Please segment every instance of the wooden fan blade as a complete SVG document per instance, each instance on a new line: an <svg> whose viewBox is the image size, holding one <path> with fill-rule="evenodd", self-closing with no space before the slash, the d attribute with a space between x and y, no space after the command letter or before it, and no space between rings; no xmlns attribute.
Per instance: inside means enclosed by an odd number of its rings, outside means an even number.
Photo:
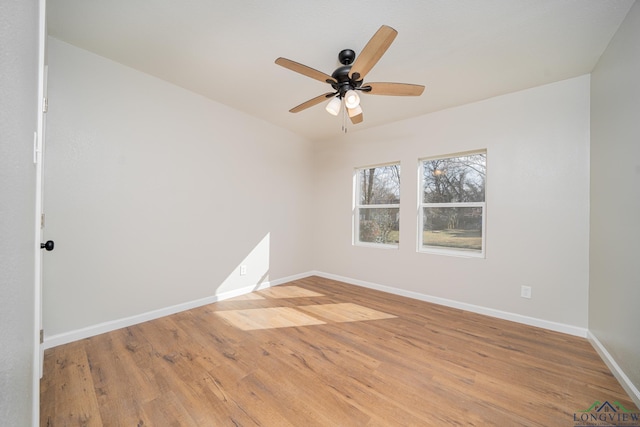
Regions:
<svg viewBox="0 0 640 427"><path fill-rule="evenodd" d="M322 82L337 83L335 79L329 75L302 64L296 62L285 58L280 57L275 60L276 64L293 71L312 78Z"/></svg>
<svg viewBox="0 0 640 427"><path fill-rule="evenodd" d="M296 113L318 104L330 98L336 94L332 92L329 92L311 99L289 110L292 113Z"/></svg>
<svg viewBox="0 0 640 427"><path fill-rule="evenodd" d="M377 82L375 83L367 83L362 86L363 92L375 95L406 96L420 96L423 92L426 86L413 84L382 82ZM365 87L370 87L372 90L367 91Z"/></svg>
<svg viewBox="0 0 640 427"><path fill-rule="evenodd" d="M353 124L358 124L362 122L363 120L363 116L362 112L354 116L350 116L350 119Z"/></svg>
<svg viewBox="0 0 640 427"><path fill-rule="evenodd" d="M356 80L361 80L373 67L387 50L397 35L397 31L389 26L383 25L378 30L365 46L361 52L356 58L349 73L349 77L353 77L357 73Z"/></svg>

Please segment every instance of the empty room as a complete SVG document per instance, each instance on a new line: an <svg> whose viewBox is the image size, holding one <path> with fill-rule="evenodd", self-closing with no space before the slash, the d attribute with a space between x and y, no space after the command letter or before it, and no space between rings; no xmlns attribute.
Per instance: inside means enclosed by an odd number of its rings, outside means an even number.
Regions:
<svg viewBox="0 0 640 427"><path fill-rule="evenodd" d="M640 4L635 0L327 1L124 1L43 0L30 5L8 1L3 41L8 79L2 82L3 114L2 199L2 329L3 355L1 417L16 426L436 426L445 425L640 426L640 262L640 143Z"/></svg>

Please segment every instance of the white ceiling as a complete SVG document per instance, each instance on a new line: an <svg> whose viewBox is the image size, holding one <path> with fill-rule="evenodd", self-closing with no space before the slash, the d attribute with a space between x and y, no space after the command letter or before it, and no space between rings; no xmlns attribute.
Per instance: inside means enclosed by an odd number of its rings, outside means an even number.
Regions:
<svg viewBox="0 0 640 427"><path fill-rule="evenodd" d="M283 56L329 74L339 65L337 55L340 50L351 47L358 54L382 23L394 27L399 33L392 45L365 80L424 84L427 90L419 97L362 96L364 123L349 126L349 132L424 114L430 112L589 73L593 68L635 0L323 0L47 0L48 32L54 37L162 79L316 141L340 135L341 117L329 116L322 103L294 115L289 109L309 99L331 90L330 86L275 65L274 59Z"/></svg>

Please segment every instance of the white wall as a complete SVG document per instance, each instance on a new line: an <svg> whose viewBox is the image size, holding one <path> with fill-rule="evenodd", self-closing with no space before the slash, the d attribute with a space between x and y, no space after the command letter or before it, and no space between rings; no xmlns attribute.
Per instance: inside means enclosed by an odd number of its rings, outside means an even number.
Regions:
<svg viewBox="0 0 640 427"><path fill-rule="evenodd" d="M640 208L640 4L636 2L592 73L591 95L592 99L591 112L592 119L591 134L591 214L589 330L602 344L636 387L636 399L640 399L637 391L640 387L640 311L637 306L640 299L640 228L638 224Z"/></svg>
<svg viewBox="0 0 640 427"><path fill-rule="evenodd" d="M588 289L589 171L589 75L576 78L435 113L393 124L349 134L316 145L317 177L317 216L314 260L319 271L426 295L584 329L587 325ZM471 150L487 149L487 197L486 260L416 253L417 162L419 158ZM354 168L400 160L402 172L400 248L388 250L351 245L352 221L352 180ZM520 285L532 286L532 300L520 298ZM366 117L366 95L362 102Z"/></svg>
<svg viewBox="0 0 640 427"><path fill-rule="evenodd" d="M312 179L309 143L293 134L162 81L54 39L49 39L49 100L45 203L48 236L56 240L56 249L45 259L44 326L48 337L224 293L311 270L309 235ZM239 264L247 264L247 276L239 276Z"/></svg>
<svg viewBox="0 0 640 427"><path fill-rule="evenodd" d="M34 356L34 272L35 186L36 169L33 164L33 132L37 130L38 34L38 1L4 0L0 3L0 206L0 342L2 346L0 353L0 421L3 426L23 426L32 425L32 409L34 395L39 392L33 388Z"/></svg>
<svg viewBox="0 0 640 427"><path fill-rule="evenodd" d="M313 146L292 134L184 90L59 41L50 38L49 111L45 202L48 232L58 246L46 259L44 305L45 335L49 337L282 278L314 270L583 329L587 327L588 286L589 132L589 75L336 138ZM488 151L487 206L487 259L471 259L416 253L417 158L484 148ZM390 161L402 161L401 245L397 251L358 247L351 245L352 168ZM533 299L520 298L520 285L533 286ZM238 267L246 262L249 274L240 277Z"/></svg>

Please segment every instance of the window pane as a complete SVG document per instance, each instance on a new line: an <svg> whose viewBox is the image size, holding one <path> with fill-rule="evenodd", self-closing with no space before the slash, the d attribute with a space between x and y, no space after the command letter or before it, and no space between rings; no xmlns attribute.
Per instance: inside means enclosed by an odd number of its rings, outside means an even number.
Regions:
<svg viewBox="0 0 640 427"><path fill-rule="evenodd" d="M483 207L457 207L435 208L423 208L423 247L436 247L460 249L479 252L482 252L482 221Z"/></svg>
<svg viewBox="0 0 640 427"><path fill-rule="evenodd" d="M359 208L359 241L372 243L399 244L399 208Z"/></svg>
<svg viewBox="0 0 640 427"><path fill-rule="evenodd" d="M359 204L363 205L380 204L398 204L400 200L400 165L391 165L387 166L383 166L363 169L359 171L359 181L360 187Z"/></svg>
<svg viewBox="0 0 640 427"><path fill-rule="evenodd" d="M486 153L463 156L423 161L423 186L424 190L423 203L446 203L469 202L485 202Z"/></svg>

